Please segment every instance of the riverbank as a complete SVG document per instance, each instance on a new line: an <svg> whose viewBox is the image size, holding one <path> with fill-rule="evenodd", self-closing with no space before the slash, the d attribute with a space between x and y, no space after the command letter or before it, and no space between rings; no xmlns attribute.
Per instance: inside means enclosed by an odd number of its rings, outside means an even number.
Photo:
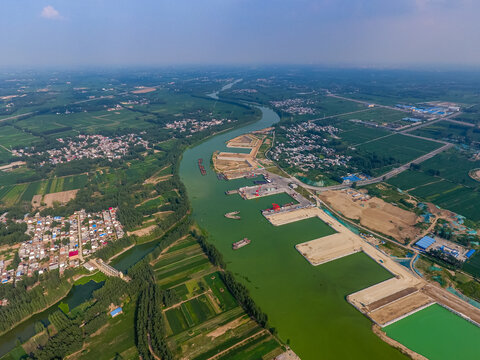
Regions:
<svg viewBox="0 0 480 360"><path fill-rule="evenodd" d="M332 234L332 230L322 221L313 218L294 223L273 227L262 215L260 211L271 207L272 202L276 203L289 202L281 194L248 201L234 195L226 196L225 192L234 188L254 185L252 179L238 179L227 182L218 180L214 172L208 172L206 176L200 176L196 167L198 158L209 159L215 151L226 151L226 141L244 133L269 127L280 119L269 108L261 108L263 116L261 120L250 125L214 137L184 152L180 166L180 176L187 189L195 220L209 233L209 240L222 254L229 270L236 274L236 278L248 288L254 301L269 317L270 326L275 327L281 340L290 343L293 350L304 360L317 359L319 353L329 358L384 359L404 359L403 355L379 339L371 330L371 322L344 300L347 295L390 278L390 274L364 254L359 253L313 268L294 248L296 244ZM232 250L231 244L244 237L251 239L251 244L237 251ZM243 218L234 222L223 215L233 210L241 212ZM344 335L348 328L348 336Z"/></svg>
<svg viewBox="0 0 480 360"><path fill-rule="evenodd" d="M38 310L32 313L26 317L19 321L13 325L8 329L0 333L0 340L3 335L4 335L8 333L17 327L20 326L27 321L36 315L41 313L58 303L65 299L74 286L74 281L73 281L68 289L65 294L62 295L53 302Z"/></svg>

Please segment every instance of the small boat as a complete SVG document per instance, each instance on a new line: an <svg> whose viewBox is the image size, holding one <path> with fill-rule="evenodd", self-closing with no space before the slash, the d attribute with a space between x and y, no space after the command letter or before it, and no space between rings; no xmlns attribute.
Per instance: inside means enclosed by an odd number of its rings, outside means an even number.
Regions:
<svg viewBox="0 0 480 360"><path fill-rule="evenodd" d="M252 241L247 238L243 238L243 239L239 241L232 244L232 249L235 250L236 250L247 245L251 243L251 242Z"/></svg>

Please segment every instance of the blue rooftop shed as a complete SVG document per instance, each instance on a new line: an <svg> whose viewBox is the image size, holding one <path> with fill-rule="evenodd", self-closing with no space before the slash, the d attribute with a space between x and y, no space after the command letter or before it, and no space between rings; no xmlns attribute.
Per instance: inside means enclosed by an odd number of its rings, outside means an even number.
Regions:
<svg viewBox="0 0 480 360"><path fill-rule="evenodd" d="M476 251L475 249L472 249L470 250L465 254L466 258L470 258Z"/></svg>
<svg viewBox="0 0 480 360"><path fill-rule="evenodd" d="M112 318L122 313L122 307L117 307L117 308L111 311L110 314L112 317Z"/></svg>
<svg viewBox="0 0 480 360"><path fill-rule="evenodd" d="M429 236L424 236L423 238L418 241L415 245L420 248L420 249L425 250L436 242L437 241L433 238Z"/></svg>

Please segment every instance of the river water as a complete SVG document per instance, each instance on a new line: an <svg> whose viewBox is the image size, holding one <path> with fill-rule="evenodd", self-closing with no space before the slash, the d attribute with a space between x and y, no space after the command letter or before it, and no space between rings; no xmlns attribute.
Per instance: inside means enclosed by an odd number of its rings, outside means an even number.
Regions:
<svg viewBox="0 0 480 360"><path fill-rule="evenodd" d="M235 130L217 135L185 152L180 165L180 176L186 187L192 205L194 218L202 228L208 232L208 241L212 242L223 255L229 269L248 287L254 300L269 317L270 326L275 327L280 338L291 346L303 360L332 359L405 359L403 355L383 342L372 333L370 321L345 301L345 297L349 294L389 278L391 274L361 252L318 267L311 266L295 249L296 244L331 234L333 230L317 218L277 227L270 225L261 214L261 210L270 207L272 203L283 203L291 201L287 195L278 195L246 201L237 195L225 195L225 191L252 184L252 179L241 179L230 181L218 180L213 170L207 167L207 176L201 176L197 163L200 157L208 165L214 151L224 150L226 141L241 134L271 126L279 121L277 114L269 108L259 107L263 117L256 122ZM251 244L236 251L232 250L231 244L245 237L251 239ZM224 213L240 210L241 220L226 219Z"/></svg>
<svg viewBox="0 0 480 360"><path fill-rule="evenodd" d="M226 182L218 180L216 174L207 166L207 176L201 176L197 162L200 157L208 165L214 151L227 150L225 141L242 134L271 126L279 121L278 115L271 109L259 106L262 116L260 120L240 128L214 136L185 152L180 165L180 176L186 187L192 206L194 218L209 235L208 240L214 244L223 255L228 267L249 290L256 303L268 314L270 326L276 327L280 338L291 346L303 360L332 359L406 359L403 355L383 342L372 333L370 321L345 301L345 297L349 294L389 278L390 274L366 255L358 253L318 267L311 266L295 249L296 244L330 234L334 231L318 219L309 219L278 227L270 225L261 214L261 210L270 207L272 203L284 204L293 200L287 195L282 194L246 201L236 195L226 196L225 191L247 185L253 185L253 179L240 179ZM112 265L123 272L154 249L156 241L134 247L114 260ZM247 236L253 243L237 251L232 250L231 244ZM226 219L224 214L231 211L240 211L241 220ZM15 339L22 335L22 323L7 342L14 345ZM25 326L33 327L35 322L48 317L46 313L26 322ZM209 95L218 99L219 91ZM234 85L228 83L223 90ZM56 310L57 304L50 309ZM1 337L1 346L5 343Z"/></svg>
<svg viewBox="0 0 480 360"><path fill-rule="evenodd" d="M0 337L0 357L12 350L16 345L18 340L22 343L31 338L35 333L35 323L42 322L45 327L49 325L48 316L57 310L61 302L68 303L70 310L91 298L94 291L100 288L103 284L103 282L97 283L93 281L89 281L88 283L74 286L67 296L49 308L31 317Z"/></svg>

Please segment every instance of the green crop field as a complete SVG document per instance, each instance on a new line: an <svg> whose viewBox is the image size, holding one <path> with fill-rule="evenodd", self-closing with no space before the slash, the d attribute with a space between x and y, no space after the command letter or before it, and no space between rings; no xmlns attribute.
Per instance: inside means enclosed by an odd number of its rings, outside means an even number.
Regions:
<svg viewBox="0 0 480 360"><path fill-rule="evenodd" d="M28 133L20 130L8 125L0 126L0 145L1 145L7 148L20 146L24 147L29 146L35 141L40 139Z"/></svg>
<svg viewBox="0 0 480 360"><path fill-rule="evenodd" d="M474 256L464 263L463 270L479 278L480 278L480 251L477 250L476 254Z"/></svg>
<svg viewBox="0 0 480 360"><path fill-rule="evenodd" d="M353 146L385 136L391 135L392 133L386 130L375 128L371 128L349 122L345 122L337 125L339 128L343 129L339 136L344 140L349 143Z"/></svg>
<svg viewBox="0 0 480 360"><path fill-rule="evenodd" d="M396 176L388 180L387 183L395 186L401 189L406 190L414 188L441 180L432 176L420 171L406 170L408 171L403 172Z"/></svg>
<svg viewBox="0 0 480 360"><path fill-rule="evenodd" d="M29 183L13 185L6 187L0 188L0 201L9 205L13 205L21 201L31 202L34 195L43 195L51 193L77 189L79 189L86 185L88 180L88 176L84 174L80 175L76 175L67 177L55 178L51 178L47 180L37 181Z"/></svg>
<svg viewBox="0 0 480 360"><path fill-rule="evenodd" d="M222 310L227 311L237 306L238 306L236 299L232 295L228 290L223 282L220 278L219 273L214 273L205 276L204 279L205 281L212 290L214 294L220 301L221 306Z"/></svg>
<svg viewBox="0 0 480 360"><path fill-rule="evenodd" d="M399 134L393 134L393 135L376 140L359 146L358 148L367 152L376 153L385 157L391 157L402 163L410 161L427 153L439 148L441 144L426 140L411 137Z"/></svg>
<svg viewBox="0 0 480 360"><path fill-rule="evenodd" d="M373 122L381 124L382 123L388 123L401 122L406 115L404 112L393 110L385 108L374 108L366 111L345 115L339 116L339 119L346 120L352 119Z"/></svg>
<svg viewBox="0 0 480 360"><path fill-rule="evenodd" d="M174 334L177 334L185 330L189 327L186 319L180 307L177 307L166 311L165 314L169 325Z"/></svg>
<svg viewBox="0 0 480 360"><path fill-rule="evenodd" d="M21 198L22 201L28 201L28 202L32 201L33 196L39 193L40 188L42 183L41 181L37 181L37 182L30 183L27 187Z"/></svg>
<svg viewBox="0 0 480 360"><path fill-rule="evenodd" d="M93 359L100 360L109 360L115 358L117 353L122 355L130 352L132 347L135 348L135 308L131 302L123 306L123 314L109 319L106 326L92 336L88 338L83 351L76 355L76 359L87 360ZM138 359L138 355L135 357L136 349L133 356L121 357L125 359Z"/></svg>
<svg viewBox="0 0 480 360"><path fill-rule="evenodd" d="M428 201L434 202L437 198L460 187L458 185L448 181L442 180L437 180L437 181L426 185L420 186L409 192L414 195L425 199Z"/></svg>
<svg viewBox="0 0 480 360"><path fill-rule="evenodd" d="M11 153L4 148L2 147L0 147L0 165L3 164L7 163L12 158Z"/></svg>
<svg viewBox="0 0 480 360"><path fill-rule="evenodd" d="M11 206L18 202L21 198L23 193L26 189L28 185L29 184L21 184L10 188L10 190L6 193L5 193L1 199L1 203L2 202L7 206Z"/></svg>
<svg viewBox="0 0 480 360"><path fill-rule="evenodd" d="M162 288L175 290L180 302L164 312L169 345L175 352L178 358L207 359L218 352L229 348L261 330L257 323L251 320L238 305L235 299L224 284L215 268L205 257L198 243L188 237L179 241L157 259L154 264L155 275ZM256 344L252 343L249 348L255 356L263 356L272 351L280 352L280 345L267 332L265 340ZM231 322L237 323L231 330L214 337L208 336L211 332Z"/></svg>
<svg viewBox="0 0 480 360"><path fill-rule="evenodd" d="M449 122L445 121L441 121L436 123L413 131L412 134L424 137L440 140L449 140L458 142L462 143L469 142L480 142L480 131L477 129L472 127Z"/></svg>
<svg viewBox="0 0 480 360"><path fill-rule="evenodd" d="M410 170L399 175L389 180L388 183L392 184L404 190L412 189L410 193L424 200L432 202L441 207L452 211L462 215L474 221L480 221L480 213L478 210L478 204L480 200L480 182L473 180L469 175L470 170L480 167L480 161L471 161L467 156L457 150L452 150L447 152L439 154L421 164L420 170Z"/></svg>
<svg viewBox="0 0 480 360"><path fill-rule="evenodd" d="M254 360L261 359L264 354L268 354L272 353L276 349L278 349L278 344L274 339L269 339L269 335L262 335L252 340L247 342L243 345L220 357L219 359L238 360Z"/></svg>
<svg viewBox="0 0 480 360"><path fill-rule="evenodd" d="M188 312L192 320L194 325L197 325L209 319L214 316L215 316L215 312L207 297L205 295L201 295L201 296L188 301L183 304Z"/></svg>

